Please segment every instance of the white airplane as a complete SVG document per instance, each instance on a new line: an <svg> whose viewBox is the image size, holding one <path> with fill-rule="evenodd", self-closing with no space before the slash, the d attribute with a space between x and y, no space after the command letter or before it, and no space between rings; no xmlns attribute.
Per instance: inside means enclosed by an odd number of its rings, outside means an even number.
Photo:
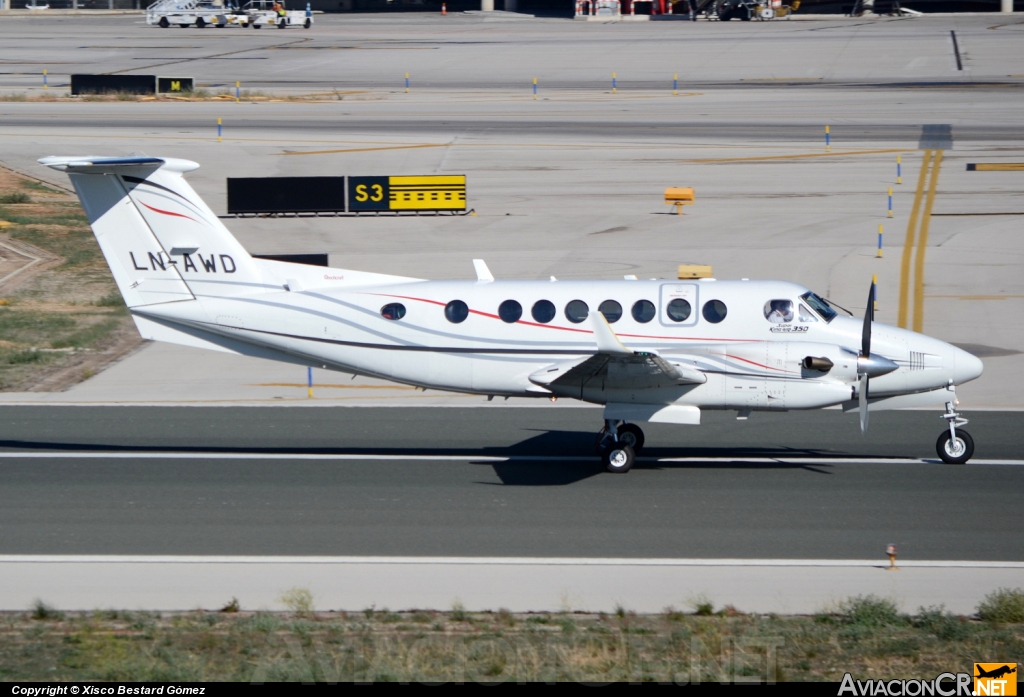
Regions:
<svg viewBox="0 0 1024 697"><path fill-rule="evenodd" d="M798 284L775 281L638 281L497 281L481 260L476 260L476 281L437 281L256 259L247 252L181 176L199 165L176 158L132 157L47 157L39 162L70 175L112 274L144 338L381 378L418 387L494 396L571 398L604 405L604 424L597 447L609 472L628 472L645 439L635 421L698 425L702 409L736 410L741 420L754 411L783 411L837 407L859 411L862 431L872 410L945 405L946 426L937 441L938 456L947 463L965 463L975 448L958 412L955 386L980 376L984 367L978 358L938 339L873 322L873 284L863 321L838 313L831 303Z"/></svg>

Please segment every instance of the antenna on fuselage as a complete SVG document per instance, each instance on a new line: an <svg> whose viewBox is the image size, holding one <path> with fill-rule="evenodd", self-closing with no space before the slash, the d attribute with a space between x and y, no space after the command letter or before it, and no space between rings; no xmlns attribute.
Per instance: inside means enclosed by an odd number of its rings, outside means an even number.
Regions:
<svg viewBox="0 0 1024 697"><path fill-rule="evenodd" d="M478 281L491 282L496 280L483 259L474 259L473 262Z"/></svg>

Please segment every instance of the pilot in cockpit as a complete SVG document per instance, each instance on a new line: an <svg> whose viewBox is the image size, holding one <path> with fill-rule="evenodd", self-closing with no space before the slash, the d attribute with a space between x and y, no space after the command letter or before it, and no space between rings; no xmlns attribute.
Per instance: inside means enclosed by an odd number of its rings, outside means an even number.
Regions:
<svg viewBox="0 0 1024 697"><path fill-rule="evenodd" d="M794 316L793 309L793 303L788 300L770 300L765 307L765 317L769 322L778 324L791 322Z"/></svg>

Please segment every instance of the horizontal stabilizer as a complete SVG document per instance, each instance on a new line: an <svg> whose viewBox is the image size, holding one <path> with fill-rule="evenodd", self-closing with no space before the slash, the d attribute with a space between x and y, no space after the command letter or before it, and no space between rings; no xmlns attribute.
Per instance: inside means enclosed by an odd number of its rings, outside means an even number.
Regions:
<svg viewBox="0 0 1024 697"><path fill-rule="evenodd" d="M165 161L159 158L139 156L132 157L87 157L83 158L69 157L51 157L39 159L40 163L63 171L70 169L81 169L92 167L119 167L149 165L162 166Z"/></svg>

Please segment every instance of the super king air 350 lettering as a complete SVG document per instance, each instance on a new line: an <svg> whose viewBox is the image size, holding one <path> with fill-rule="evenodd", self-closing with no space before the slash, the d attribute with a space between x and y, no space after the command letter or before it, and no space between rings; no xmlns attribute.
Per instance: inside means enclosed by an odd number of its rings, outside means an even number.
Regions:
<svg viewBox="0 0 1024 697"><path fill-rule="evenodd" d="M863 320L840 315L830 303L797 284L774 281L496 281L482 261L476 259L477 281L438 281L310 266L252 258L181 176L199 165L188 161L147 157L48 157L39 162L69 174L117 284L143 338L356 373L427 388L497 396L573 398L604 405L604 427L598 435L598 449L609 471L628 472L645 439L637 421L699 425L701 409L735 409L741 418L756 410L781 411L835 407L859 411L862 431L872 410L944 405L947 424L936 443L939 456L948 463L966 463L975 448L956 409L955 386L982 375L981 360L950 344L913 332L873 322L873 285Z"/></svg>

